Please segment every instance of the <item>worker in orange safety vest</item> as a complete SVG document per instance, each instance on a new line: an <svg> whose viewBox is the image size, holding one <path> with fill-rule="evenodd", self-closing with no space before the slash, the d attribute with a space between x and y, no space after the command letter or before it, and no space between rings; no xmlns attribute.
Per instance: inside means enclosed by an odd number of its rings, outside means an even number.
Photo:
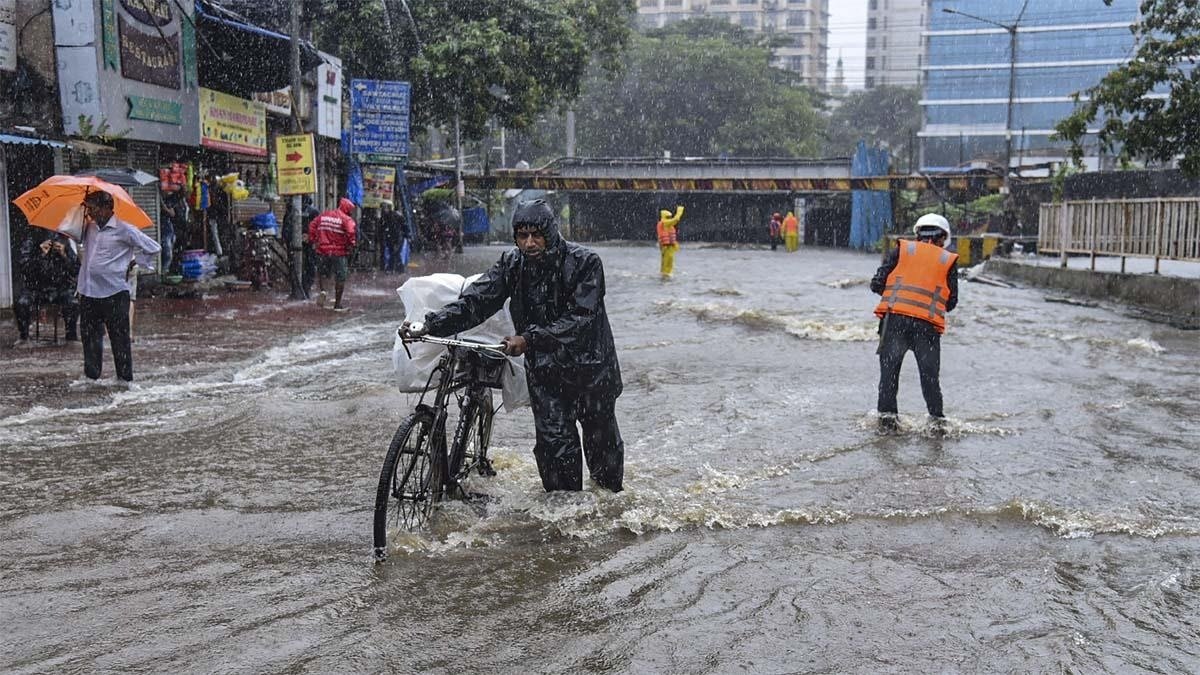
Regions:
<svg viewBox="0 0 1200 675"><path fill-rule="evenodd" d="M661 210L659 219L656 226L656 231L661 257L660 273L664 279L670 278L673 274L675 255L679 247L678 240L677 226L683 215L684 209L683 205L678 205L673 216L669 210Z"/></svg>
<svg viewBox="0 0 1200 675"><path fill-rule="evenodd" d="M940 386L940 337L945 331L947 313L955 308L958 298L956 263L958 256L946 250L951 234L949 222L937 213L920 216L914 227L917 240L901 241L875 273L870 285L871 291L883 296L875 309L875 315L880 318L878 355L880 362L880 376L877 407L881 432L897 430L897 395L901 366L906 352L911 350L916 358L922 393L936 433L944 432L943 398Z"/></svg>

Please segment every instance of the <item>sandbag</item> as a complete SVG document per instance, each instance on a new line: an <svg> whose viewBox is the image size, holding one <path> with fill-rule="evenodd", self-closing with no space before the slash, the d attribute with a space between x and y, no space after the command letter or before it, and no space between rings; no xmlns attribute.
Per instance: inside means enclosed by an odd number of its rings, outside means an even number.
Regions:
<svg viewBox="0 0 1200 675"><path fill-rule="evenodd" d="M465 279L458 274L438 273L409 279L397 290L405 309L405 321L422 322L426 314L439 309L460 297L461 292L482 275L476 275ZM411 358L405 350L405 346L397 334L393 350L393 368L400 391L407 393L418 393L425 390L426 386L434 387L439 383L429 379L446 346L418 342L407 345ZM501 391L504 408L511 411L520 406L529 405L529 396L523 357L507 357L511 367L505 369ZM507 301L505 307L480 325L455 337L494 344L515 333Z"/></svg>

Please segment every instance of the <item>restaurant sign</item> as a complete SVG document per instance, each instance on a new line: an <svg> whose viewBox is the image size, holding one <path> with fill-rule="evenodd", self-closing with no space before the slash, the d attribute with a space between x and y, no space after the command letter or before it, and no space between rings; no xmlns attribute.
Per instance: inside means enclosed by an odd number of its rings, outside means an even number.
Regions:
<svg viewBox="0 0 1200 675"><path fill-rule="evenodd" d="M193 23L194 3L157 0L56 0L51 6L64 131L72 136L103 126L125 139L195 146L200 142L199 99Z"/></svg>

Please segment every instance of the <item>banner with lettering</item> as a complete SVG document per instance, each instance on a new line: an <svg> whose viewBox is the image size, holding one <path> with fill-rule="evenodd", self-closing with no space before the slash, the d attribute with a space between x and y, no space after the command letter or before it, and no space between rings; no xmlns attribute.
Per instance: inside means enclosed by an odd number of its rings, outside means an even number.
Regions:
<svg viewBox="0 0 1200 675"><path fill-rule="evenodd" d="M263 104L201 87L200 92L200 103L201 145L218 150L256 156L267 156L266 112Z"/></svg>

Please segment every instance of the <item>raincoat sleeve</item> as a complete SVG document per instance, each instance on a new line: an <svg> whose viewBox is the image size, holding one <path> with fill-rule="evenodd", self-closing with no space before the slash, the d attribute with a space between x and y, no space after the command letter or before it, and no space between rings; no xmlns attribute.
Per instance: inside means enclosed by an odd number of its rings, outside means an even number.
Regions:
<svg viewBox="0 0 1200 675"><path fill-rule="evenodd" d="M870 283L870 290L876 294L882 294L886 286L887 278L896 267L899 260L899 248L897 247L887 254L883 264L878 268ZM953 288L954 297L956 298L957 288L956 282Z"/></svg>
<svg viewBox="0 0 1200 675"><path fill-rule="evenodd" d="M579 279L574 288L569 309L561 318L546 326L530 326L523 336L533 351L552 351L560 346L569 347L584 334L590 334L590 330L602 310L605 287L602 262L598 255L590 254L583 261L579 271Z"/></svg>
<svg viewBox="0 0 1200 675"><path fill-rule="evenodd" d="M664 219L664 224L668 227L676 227L684 215L684 207L680 205L677 207L674 215Z"/></svg>
<svg viewBox="0 0 1200 675"><path fill-rule="evenodd" d="M132 225L127 223L123 223L125 240L132 250L135 262L145 270L150 271L156 269L158 261L157 255L162 247L155 241Z"/></svg>
<svg viewBox="0 0 1200 675"><path fill-rule="evenodd" d="M492 268L464 290L460 298L437 311L426 314L425 322L430 334L436 337L446 337L469 329L481 323L502 309L510 293L505 259L501 258Z"/></svg>
<svg viewBox="0 0 1200 675"><path fill-rule="evenodd" d="M958 300L958 276L957 265L952 265L947 273L947 287L949 292L949 296L946 303L946 312L952 311L956 307Z"/></svg>
<svg viewBox="0 0 1200 675"><path fill-rule="evenodd" d="M68 241L64 244L65 262L68 271L71 276L77 276L80 268L80 261L77 253L72 243Z"/></svg>
<svg viewBox="0 0 1200 675"><path fill-rule="evenodd" d="M37 248L32 239L26 239L21 245L17 258L17 265L23 273L30 267L34 258L34 252Z"/></svg>
<svg viewBox="0 0 1200 675"><path fill-rule="evenodd" d="M343 221L348 243L348 248L353 248L357 242L357 223L348 215L344 217Z"/></svg>

